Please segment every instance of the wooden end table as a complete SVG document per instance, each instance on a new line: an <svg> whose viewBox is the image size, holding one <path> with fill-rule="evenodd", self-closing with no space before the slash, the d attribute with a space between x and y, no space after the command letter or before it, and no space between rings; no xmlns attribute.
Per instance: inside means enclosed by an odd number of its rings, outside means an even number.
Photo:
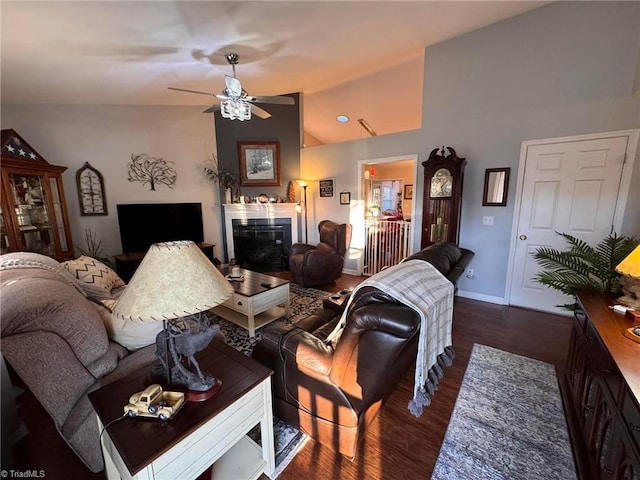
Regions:
<svg viewBox="0 0 640 480"><path fill-rule="evenodd" d="M202 402L187 402L172 419L166 422L154 419L126 418L112 424L102 433L101 441L107 479L160 479L164 480L195 479L212 465L216 479L256 479L263 473L272 476L275 467L273 426L270 369L216 339L196 357L203 371L213 374L222 380L222 389L215 397ZM148 366L88 395L97 415L99 428L124 414L123 409L131 394L141 391L152 382ZM259 422L261 430L262 447L245 435Z"/></svg>
<svg viewBox="0 0 640 480"><path fill-rule="evenodd" d="M234 288L234 294L222 304L211 309L213 313L248 330L251 338L255 337L256 329L284 316L290 317L290 298L289 281L245 269L240 269L243 281L229 281ZM226 276L231 270L226 266L219 269ZM284 304L284 308L278 306Z"/></svg>

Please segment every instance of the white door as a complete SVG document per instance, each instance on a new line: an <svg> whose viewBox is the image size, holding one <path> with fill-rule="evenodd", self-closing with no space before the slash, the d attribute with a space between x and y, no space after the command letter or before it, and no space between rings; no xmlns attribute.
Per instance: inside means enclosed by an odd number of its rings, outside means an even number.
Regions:
<svg viewBox="0 0 640 480"><path fill-rule="evenodd" d="M511 274L509 304L540 310L566 314L567 310L560 310L554 306L571 303L572 299L533 280L540 269L532 256L536 249L543 246L565 250L567 245L563 238L554 232L568 233L594 246L611 233L619 229L614 217L621 218L619 210L625 206L630 179L623 180L623 170L625 163L625 154L632 148L634 155L637 142L637 131L629 133L596 135L535 142L523 142L520 169L524 173L519 176L519 205L516 210L510 267ZM630 176L630 165L625 169L625 176Z"/></svg>

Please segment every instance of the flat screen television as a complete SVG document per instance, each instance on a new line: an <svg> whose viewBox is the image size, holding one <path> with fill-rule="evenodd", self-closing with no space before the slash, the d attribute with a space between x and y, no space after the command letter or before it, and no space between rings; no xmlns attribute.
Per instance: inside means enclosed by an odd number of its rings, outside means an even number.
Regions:
<svg viewBox="0 0 640 480"><path fill-rule="evenodd" d="M157 203L153 204L117 204L117 210L123 254L146 251L153 243L178 240L191 240L197 243L204 242L202 211L201 203Z"/></svg>

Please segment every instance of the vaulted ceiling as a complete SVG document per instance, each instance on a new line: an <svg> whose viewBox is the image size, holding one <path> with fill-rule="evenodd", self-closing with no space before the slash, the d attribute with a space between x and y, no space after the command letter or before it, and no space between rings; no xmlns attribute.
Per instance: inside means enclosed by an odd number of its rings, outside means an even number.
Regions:
<svg viewBox="0 0 640 480"><path fill-rule="evenodd" d="M425 47L514 16L548 3L531 1L383 1L292 1L227 2L207 1L1 1L1 102L7 104L181 105L211 106L214 97L167 90L168 86L220 94L224 87L224 75L232 74L224 54L234 52L241 54L236 74L250 95L275 95L302 91L304 98L304 131L320 143L333 143L369 136L356 120L364 118L378 135L420 128ZM343 114L351 119L346 124L337 123L336 116Z"/></svg>

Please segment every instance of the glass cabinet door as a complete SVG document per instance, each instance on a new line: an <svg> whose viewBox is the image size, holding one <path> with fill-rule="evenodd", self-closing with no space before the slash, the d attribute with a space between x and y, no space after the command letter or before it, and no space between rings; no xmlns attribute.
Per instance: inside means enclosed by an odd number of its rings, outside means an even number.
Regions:
<svg viewBox="0 0 640 480"><path fill-rule="evenodd" d="M58 246L56 242L56 235L49 206L46 184L47 179L45 175L32 174L27 175L12 173L9 178L13 199L13 205L17 222L18 241L22 244L21 250L33 252L51 256L55 256L58 250ZM54 208L57 200L53 199ZM60 202L58 197L57 202Z"/></svg>

